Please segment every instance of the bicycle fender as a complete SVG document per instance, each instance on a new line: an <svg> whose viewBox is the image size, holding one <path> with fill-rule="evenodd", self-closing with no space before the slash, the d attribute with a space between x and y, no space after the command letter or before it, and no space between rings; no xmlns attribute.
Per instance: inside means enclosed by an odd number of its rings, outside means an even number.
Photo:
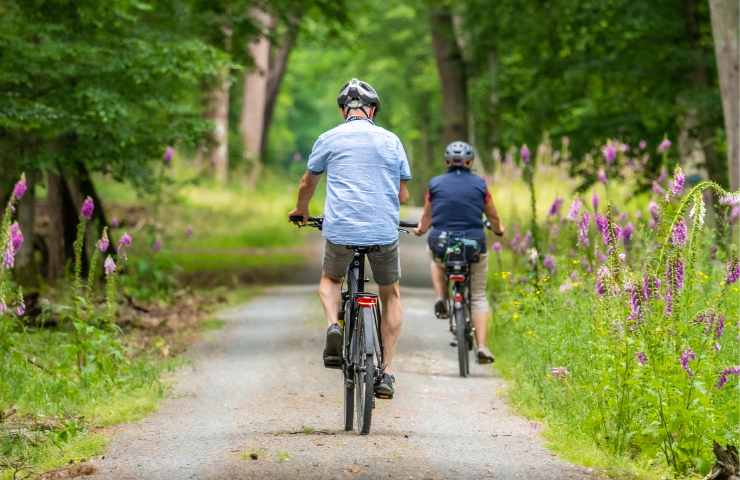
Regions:
<svg viewBox="0 0 740 480"><path fill-rule="evenodd" d="M377 332L374 309L370 308L362 308L362 312L364 336L364 353L369 354L374 354L376 351L376 345L379 345L377 337Z"/></svg>

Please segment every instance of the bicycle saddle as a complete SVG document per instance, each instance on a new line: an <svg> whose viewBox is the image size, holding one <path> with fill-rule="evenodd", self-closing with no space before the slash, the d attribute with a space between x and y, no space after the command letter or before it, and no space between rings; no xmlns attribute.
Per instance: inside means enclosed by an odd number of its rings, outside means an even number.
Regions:
<svg viewBox="0 0 740 480"><path fill-rule="evenodd" d="M359 246L349 245L345 247L352 250L357 253L366 254L373 252L380 251L381 246L376 245L370 246Z"/></svg>

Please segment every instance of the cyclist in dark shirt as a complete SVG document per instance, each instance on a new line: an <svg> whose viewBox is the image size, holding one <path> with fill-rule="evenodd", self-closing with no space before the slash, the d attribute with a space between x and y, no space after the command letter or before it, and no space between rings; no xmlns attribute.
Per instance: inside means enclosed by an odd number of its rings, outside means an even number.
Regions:
<svg viewBox="0 0 740 480"><path fill-rule="evenodd" d="M493 231L498 235L504 235L504 227L499 218L491 196L484 180L470 171L475 155L472 147L467 143L459 141L448 145L445 152L445 162L448 170L445 174L435 177L430 180L422 216L415 234L420 237L431 228L428 241L432 255L431 271L433 284L437 297L435 305L435 313L438 318L448 318L447 303L447 287L444 267L441 262L441 252L435 252L441 235L456 234L477 241L480 246L480 261L470 265L471 310L476 336L479 363L491 363L494 359L492 354L486 346L486 331L490 313L490 309L486 295L486 283L488 267L488 256L486 252L486 239L484 230L483 215L490 221Z"/></svg>

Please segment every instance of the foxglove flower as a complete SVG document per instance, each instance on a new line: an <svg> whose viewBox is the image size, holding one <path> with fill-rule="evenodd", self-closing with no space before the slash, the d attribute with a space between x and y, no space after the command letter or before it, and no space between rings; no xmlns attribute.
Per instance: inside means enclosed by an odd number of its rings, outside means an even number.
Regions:
<svg viewBox="0 0 740 480"><path fill-rule="evenodd" d="M607 144L602 147L601 151L605 161L607 165L611 165L616 158L617 154L617 150L614 145L610 140Z"/></svg>
<svg viewBox="0 0 740 480"><path fill-rule="evenodd" d="M645 353L641 351L640 352L636 352L635 357L639 364L644 366L647 362L647 357Z"/></svg>
<svg viewBox="0 0 740 480"><path fill-rule="evenodd" d="M636 285L632 284L628 284L625 290L629 292L630 298L630 314L628 318L629 320L634 321L641 319L641 308L639 291Z"/></svg>
<svg viewBox="0 0 740 480"><path fill-rule="evenodd" d="M105 260L104 263L104 269L106 276L109 276L113 274L116 270L116 265L114 261L110 255L108 255Z"/></svg>
<svg viewBox="0 0 740 480"><path fill-rule="evenodd" d="M97 245L98 250L102 253L104 253L108 250L110 243L106 228L104 228L101 238L98 240Z"/></svg>
<svg viewBox="0 0 740 480"><path fill-rule="evenodd" d="M521 146L520 152L520 156L521 160L524 165L528 165L530 160L530 153L529 149L526 144L525 144Z"/></svg>
<svg viewBox="0 0 740 480"><path fill-rule="evenodd" d="M550 207L548 212L548 216L555 216L559 215L560 211L563 202L563 198L557 197L553 202Z"/></svg>
<svg viewBox="0 0 740 480"><path fill-rule="evenodd" d="M595 218L596 224L605 245L608 245L610 240L609 222L607 217L599 214L597 214Z"/></svg>
<svg viewBox="0 0 740 480"><path fill-rule="evenodd" d="M689 213L689 217L693 219L699 226L704 226L704 220L706 213L706 208L703 199L700 195L694 203Z"/></svg>
<svg viewBox="0 0 740 480"><path fill-rule="evenodd" d="M578 244L583 247L589 246L589 234L590 216L588 212L584 211L579 223L578 240Z"/></svg>
<svg viewBox="0 0 740 480"><path fill-rule="evenodd" d="M1 315L5 314L8 310L8 308L6 302L2 299L0 299L0 315Z"/></svg>
<svg viewBox="0 0 740 480"><path fill-rule="evenodd" d="M24 316L26 312L26 307L23 297L22 299L21 297L20 302L16 308L16 314L19 318L20 317Z"/></svg>
<svg viewBox="0 0 740 480"><path fill-rule="evenodd" d="M132 243L132 238L128 233L124 233L119 240L119 249L123 247L130 247Z"/></svg>
<svg viewBox="0 0 740 480"><path fill-rule="evenodd" d="M619 236L625 245L626 246L631 240L632 236L634 232L634 225L631 223L627 223L625 226L620 228L620 232Z"/></svg>
<svg viewBox="0 0 740 480"><path fill-rule="evenodd" d="M573 222L577 221L580 211L582 202L579 198L575 198L572 202L569 208L568 215L567 213L566 219Z"/></svg>
<svg viewBox="0 0 740 480"><path fill-rule="evenodd" d="M602 265L597 272L596 277L595 290L598 295L603 296L607 291L606 281L610 275L609 269L604 265Z"/></svg>
<svg viewBox="0 0 740 480"><path fill-rule="evenodd" d="M599 207L600 200L598 195L597 194L593 194L592 199L592 205L594 212L597 212Z"/></svg>
<svg viewBox="0 0 740 480"><path fill-rule="evenodd" d="M668 281L672 283L673 287L677 290L682 290L684 283L684 266L683 262L680 258L676 258L674 261L669 264L666 272Z"/></svg>
<svg viewBox="0 0 740 480"><path fill-rule="evenodd" d="M175 151L173 147L171 146L167 146L164 153L163 157L163 161L166 166L170 165L174 156Z"/></svg>
<svg viewBox="0 0 740 480"><path fill-rule="evenodd" d="M728 285L736 283L740 277L740 262L737 258L733 258L728 261L727 266L726 284Z"/></svg>
<svg viewBox="0 0 740 480"><path fill-rule="evenodd" d="M670 288L667 289L664 299L664 317L671 317L673 312L673 297L672 292Z"/></svg>
<svg viewBox="0 0 740 480"><path fill-rule="evenodd" d="M653 201L650 201L648 205L648 209L652 219L656 223L659 221L660 217L660 209L657 203Z"/></svg>
<svg viewBox="0 0 740 480"><path fill-rule="evenodd" d="M680 167L676 167L673 180L671 184L670 192L672 196L679 196L683 192L685 184L685 175Z"/></svg>
<svg viewBox="0 0 740 480"><path fill-rule="evenodd" d="M120 224L120 222L118 218L117 217L113 217L110 221L110 226L113 228L118 228Z"/></svg>
<svg viewBox="0 0 740 480"><path fill-rule="evenodd" d="M689 362L695 359L696 355L694 351L690 348L683 350L680 356L680 365L686 372L689 376L693 376L693 372L689 366Z"/></svg>
<svg viewBox="0 0 740 480"><path fill-rule="evenodd" d="M14 267L15 255L16 253L13 247L12 241L8 241L5 249L3 253L3 265L5 269L11 269Z"/></svg>
<svg viewBox="0 0 740 480"><path fill-rule="evenodd" d="M647 146L647 142L643 139L641 140L640 140L638 145L640 150L644 150Z"/></svg>
<svg viewBox="0 0 740 480"><path fill-rule="evenodd" d="M162 246L162 243L160 239L158 238L157 238L152 245L152 249L155 253L160 251Z"/></svg>
<svg viewBox="0 0 740 480"><path fill-rule="evenodd" d="M662 141L657 148L658 153L663 153L667 152L670 148L672 144L670 140L666 137Z"/></svg>
<svg viewBox="0 0 740 480"><path fill-rule="evenodd" d="M21 249L24 239L19 223L15 222L10 225L9 232L9 242L12 243L13 251L17 253Z"/></svg>
<svg viewBox="0 0 740 480"><path fill-rule="evenodd" d="M733 207L732 207L731 211L728 217L728 222L730 225L734 225L740 218L740 206L735 206Z"/></svg>
<svg viewBox="0 0 740 480"><path fill-rule="evenodd" d="M555 269L555 260L553 256L551 255L546 255L543 261L543 266L548 270L551 275L554 273Z"/></svg>
<svg viewBox="0 0 740 480"><path fill-rule="evenodd" d="M644 274L642 282L642 295L644 300L648 300L657 297L660 288L660 279L657 277L648 274Z"/></svg>
<svg viewBox="0 0 740 480"><path fill-rule="evenodd" d="M501 243L497 241L492 245L492 249L495 253L499 254L502 250L502 245Z"/></svg>
<svg viewBox="0 0 740 480"><path fill-rule="evenodd" d="M20 200L25 194L28 188L25 173L23 173L17 183L15 184L12 195L16 200Z"/></svg>
<svg viewBox="0 0 740 480"><path fill-rule="evenodd" d="M683 218L680 218L676 223L673 228L671 237L673 245L678 248L681 248L685 246L687 239L688 230Z"/></svg>
<svg viewBox="0 0 740 480"><path fill-rule="evenodd" d="M657 181L653 181L652 184L652 192L661 197L665 195L665 191L662 187Z"/></svg>
<svg viewBox="0 0 740 480"><path fill-rule="evenodd" d="M185 234L186 238L191 238L193 235L193 227L189 225L188 225L186 229Z"/></svg>
<svg viewBox="0 0 740 480"><path fill-rule="evenodd" d="M717 385L717 388L722 388L726 384L728 380L728 376L732 375L736 376L740 375L740 365L724 369L720 374Z"/></svg>
<svg viewBox="0 0 740 480"><path fill-rule="evenodd" d="M597 175L597 178L599 182L605 185L607 184L607 176L606 172L603 168L599 168Z"/></svg>
<svg viewBox="0 0 740 480"><path fill-rule="evenodd" d="M84 200L80 212L80 214L84 219L89 220L91 219L94 211L94 203L91 197L87 196Z"/></svg>

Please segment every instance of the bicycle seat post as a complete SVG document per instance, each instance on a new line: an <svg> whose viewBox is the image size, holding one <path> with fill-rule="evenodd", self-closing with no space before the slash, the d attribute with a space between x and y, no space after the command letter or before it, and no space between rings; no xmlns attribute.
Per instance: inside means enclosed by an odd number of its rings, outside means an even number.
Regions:
<svg viewBox="0 0 740 480"><path fill-rule="evenodd" d="M357 262L358 274L358 283L357 287L359 292L364 292L365 276L365 254L361 251L355 250L354 257L353 261Z"/></svg>

